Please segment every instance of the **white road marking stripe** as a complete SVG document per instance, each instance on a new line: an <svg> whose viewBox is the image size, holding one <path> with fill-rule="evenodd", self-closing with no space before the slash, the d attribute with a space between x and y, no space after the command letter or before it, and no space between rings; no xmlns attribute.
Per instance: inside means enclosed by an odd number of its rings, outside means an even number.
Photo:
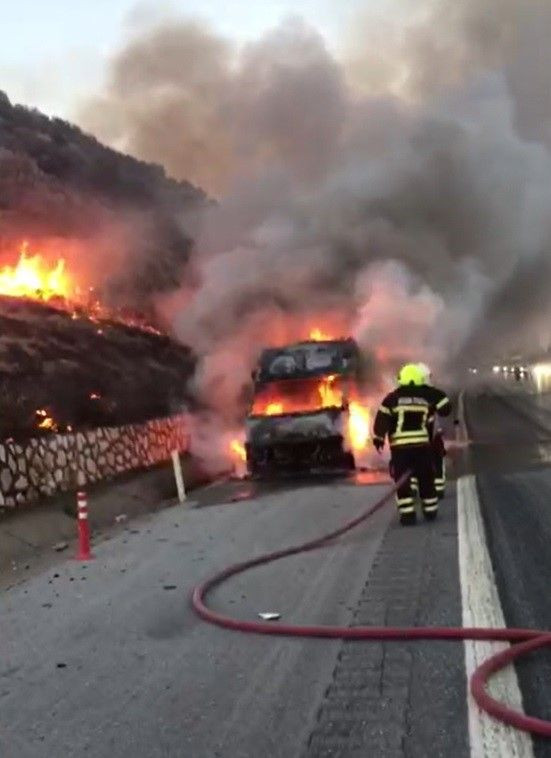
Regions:
<svg viewBox="0 0 551 758"><path fill-rule="evenodd" d="M458 483L458 534L463 626L504 627L505 622L496 586L490 557L488 552L479 505L474 476L461 477ZM534 758L532 740L527 734L501 724L480 711L469 691L468 698L469 732L472 758ZM512 666L492 678L490 685L490 693L499 700L508 703L517 710L522 710L522 699L515 670ZM466 641L465 646L466 673L468 681L476 668L483 660L502 649L508 647L507 643Z"/></svg>
<svg viewBox="0 0 551 758"><path fill-rule="evenodd" d="M505 622L486 541L474 475L459 478L457 490L459 565L461 589L463 626L504 627ZM471 758L534 758L532 739L529 735L495 721L480 710L468 691L468 715ZM490 691L493 696L518 710L523 711L521 694L514 666L510 666L490 679ZM507 643L466 641L464 645L466 672L468 682L477 666L494 653L508 646ZM462 418L462 398L460 398L460 412ZM467 433L463 423L461 432Z"/></svg>

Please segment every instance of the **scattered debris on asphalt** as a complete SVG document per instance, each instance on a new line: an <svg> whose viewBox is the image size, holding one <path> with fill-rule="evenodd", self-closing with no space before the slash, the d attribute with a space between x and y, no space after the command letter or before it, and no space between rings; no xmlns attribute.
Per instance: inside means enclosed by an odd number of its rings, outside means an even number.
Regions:
<svg viewBox="0 0 551 758"><path fill-rule="evenodd" d="M262 620L267 621L273 621L278 620L281 618L281 614L276 612L262 612L264 613L259 613L258 615Z"/></svg>
<svg viewBox="0 0 551 758"><path fill-rule="evenodd" d="M115 523L119 524L122 523L126 522L128 517L127 516L126 514L120 514L115 517Z"/></svg>
<svg viewBox="0 0 551 758"><path fill-rule="evenodd" d="M230 502L238 502L251 499L253 495L250 490L241 491L236 493L230 498Z"/></svg>
<svg viewBox="0 0 551 758"><path fill-rule="evenodd" d="M176 585L166 584L168 585L164 585L163 588L165 590L173 590L177 589L177 587Z"/></svg>
<svg viewBox="0 0 551 758"><path fill-rule="evenodd" d="M69 546L68 542L59 542L53 546L53 550L57 552L61 552L67 549Z"/></svg>

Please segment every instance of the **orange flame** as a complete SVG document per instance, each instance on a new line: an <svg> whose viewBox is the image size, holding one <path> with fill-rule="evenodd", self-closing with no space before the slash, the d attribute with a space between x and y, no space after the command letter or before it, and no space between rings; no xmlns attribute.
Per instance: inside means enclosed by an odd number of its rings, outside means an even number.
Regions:
<svg viewBox="0 0 551 758"><path fill-rule="evenodd" d="M69 312L74 320L85 318L93 322L104 321L115 321L140 330L160 334L158 330L148 324L137 314L130 314L118 309L114 310L102 304L96 295L94 287L81 286L74 271L70 270L66 258L62 256L49 260L39 252L30 252L29 242L25 241L19 247L17 263L0 267L0 295L48 302L51 301L56 307ZM100 336L104 331L101 327L96 330Z"/></svg>
<svg viewBox="0 0 551 758"><path fill-rule="evenodd" d="M313 382L306 380L288 380L266 388L266 393L261 393L255 398L251 413L255 415L271 416L295 413L307 413L328 408L348 408L348 420L347 437L350 445L354 452L362 452L366 450L370 436L370 411L367 402L360 400L357 387L353 384L347 387L346 396L339 375L329 375Z"/></svg>
<svg viewBox="0 0 551 758"><path fill-rule="evenodd" d="M47 301L54 297L68 299L73 295L75 288L72 278L66 270L66 263L64 259L58 259L54 265L48 264L39 253L33 255L29 254L29 245L24 241L19 251L19 260L15 266L6 265L0 269L0 294L15 297L27 297Z"/></svg>
<svg viewBox="0 0 551 758"><path fill-rule="evenodd" d="M233 439L230 443L230 450L234 455L237 459L244 462L246 459L246 451L244 446L242 442L237 439Z"/></svg>
<svg viewBox="0 0 551 758"><path fill-rule="evenodd" d="M348 432L351 446L355 453L366 451L370 434L370 413L369 408L355 401L351 401L349 405L349 413Z"/></svg>
<svg viewBox="0 0 551 758"><path fill-rule="evenodd" d="M260 393L254 400L252 411L253 415L271 416L284 414L316 411L321 408L342 407L344 403L343 391L338 387L339 377L335 375L330 375L317 380L283 380L289 392L282 392L279 387L266 387L266 393Z"/></svg>
<svg viewBox="0 0 551 758"><path fill-rule="evenodd" d="M50 416L46 410L42 409L39 409L35 412L37 417L37 428L45 430L49 430L54 432L58 431L58 426L54 419Z"/></svg>
<svg viewBox="0 0 551 758"><path fill-rule="evenodd" d="M283 404L279 402L270 402L266 407L262 415L279 415L283 413Z"/></svg>
<svg viewBox="0 0 551 758"><path fill-rule="evenodd" d="M317 341L329 341L335 338L316 327L311 330L309 336L310 340Z"/></svg>
<svg viewBox="0 0 551 758"><path fill-rule="evenodd" d="M320 396L322 408L337 407L341 407L343 403L343 394L333 386L337 378L336 375L330 375L321 380L318 387L318 391Z"/></svg>

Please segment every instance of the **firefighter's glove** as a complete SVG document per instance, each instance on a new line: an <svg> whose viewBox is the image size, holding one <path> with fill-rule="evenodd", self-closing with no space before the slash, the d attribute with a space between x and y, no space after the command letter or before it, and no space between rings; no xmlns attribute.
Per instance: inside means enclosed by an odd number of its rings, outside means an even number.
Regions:
<svg viewBox="0 0 551 758"><path fill-rule="evenodd" d="M384 445L384 440L378 438L374 438L373 440L373 444L375 448L379 453L383 451Z"/></svg>

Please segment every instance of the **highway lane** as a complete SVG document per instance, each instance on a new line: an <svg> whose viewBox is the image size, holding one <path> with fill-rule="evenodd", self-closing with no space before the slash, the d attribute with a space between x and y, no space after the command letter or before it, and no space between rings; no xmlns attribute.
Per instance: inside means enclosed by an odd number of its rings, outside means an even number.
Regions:
<svg viewBox="0 0 551 758"><path fill-rule="evenodd" d="M0 595L0 755L10 758L40 758L48 756L182 756L194 758L255 758L259 755L304 758L358 758L367 755L409 758L470 756L463 646L456 644L367 644L276 639L235 634L202 624L190 611L187 594L195 582L237 559L308 539L330 530L374 501L384 486L379 477L361 473L357 478L271 483L223 482L197 492L194 510L174 508L143 518L96 547L97 561L85 567L67 560ZM259 611L278 611L286 621L347 624L456 625L461 623L455 488L451 488L437 523L401 529L392 507L378 513L370 523L325 550L285 560L234 579L213 596L215 605L238 617L255 618ZM482 514L501 602L507 625L551 627L551 604L548 599L551 565L550 397L528 394L525 387L495 385L467 392L466 413L473 444L456 469L476 473ZM526 711L551 717L551 667L542 653L517 667ZM551 756L548 743L535 740L537 758Z"/></svg>
<svg viewBox="0 0 551 758"><path fill-rule="evenodd" d="M244 636L205 625L194 616L188 605L189 588L200 579L237 559L316 536L338 525L379 497L383 485L363 486L347 479L264 488L243 483L221 484L198 493L196 510L168 509L137 522L96 547L97 560L87 567L68 561L1 594L0 753L5 758L167 756L198 758L314 757L372 755L421 757L468 755L465 680L461 645L378 645ZM255 618L259 611L278 611L286 621L324 623L461 623L454 500L452 495L438 523L405 530L399 526L393 506L377 514L368 524L331 547L251 572L222 588L213 598L216 605L240 617Z"/></svg>
<svg viewBox="0 0 551 758"><path fill-rule="evenodd" d="M0 754L7 757L74 756L289 756L304 742L332 670L339 643L282 641L231 634L201 623L187 606L190 587L208 573L244 556L273 549L290 540L310 538L351 516L378 494L380 490L335 486L304 488L244 502L188 511L173 508L147 519L97 548L97 561L86 568L69 561L2 596L0 696ZM238 615L255 617L257 612L276 609L288 620L346 624L393 511L379 513L357 541L282 563L276 572L260 570L219 593L218 603Z"/></svg>
<svg viewBox="0 0 551 758"><path fill-rule="evenodd" d="M530 385L515 385L494 383L469 392L466 401L466 412L470 435L474 443L470 451L468 466L476 472L482 514L497 584L507 625L551 629L551 403L551 394L536 394ZM551 719L551 663L547 653L536 653L518 664L517 668L525 709L528 713ZM551 753L550 741L536 739L533 744L537 758L549 758Z"/></svg>

